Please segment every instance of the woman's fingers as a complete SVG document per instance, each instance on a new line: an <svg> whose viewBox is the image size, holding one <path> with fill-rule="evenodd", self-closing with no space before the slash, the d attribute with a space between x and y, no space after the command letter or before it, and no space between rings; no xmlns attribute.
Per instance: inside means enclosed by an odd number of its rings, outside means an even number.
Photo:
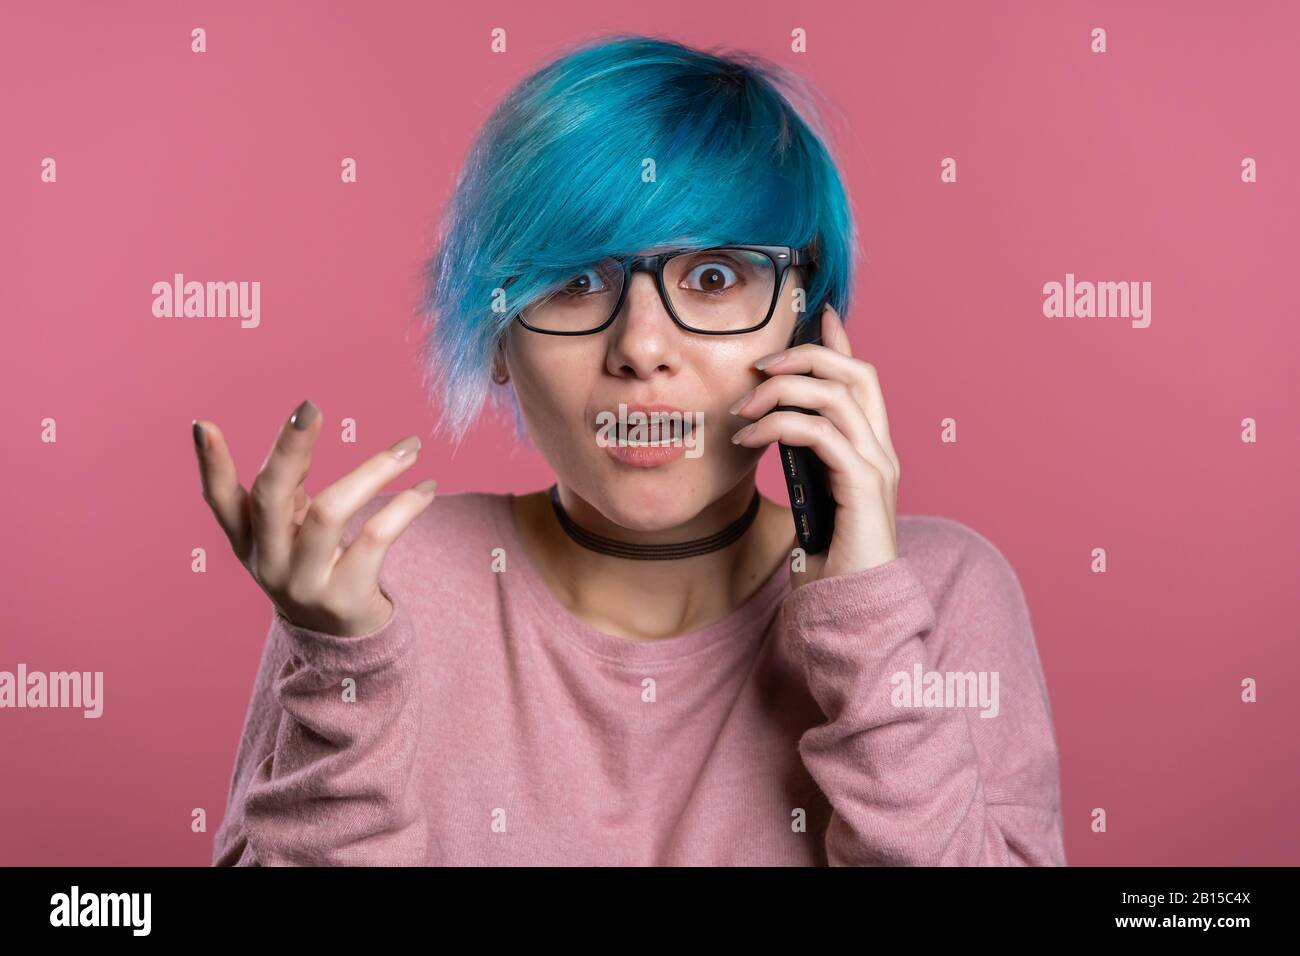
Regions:
<svg viewBox="0 0 1300 956"><path fill-rule="evenodd" d="M885 475L892 478L895 470L893 463L879 441L862 408L856 401L849 386L840 381L814 378L806 375L782 374L773 376L755 387L744 404L736 408L736 415L756 421L778 406L796 406L814 410L831 422L849 441L857 452Z"/></svg>
<svg viewBox="0 0 1300 956"><path fill-rule="evenodd" d="M329 587L336 560L340 560L340 543L348 521L387 484L416 460L420 446L417 436L409 436L387 449L374 455L359 466L321 491L310 502L292 546L294 600L302 604L315 600Z"/></svg>
<svg viewBox="0 0 1300 956"><path fill-rule="evenodd" d="M900 471L898 458L892 445L885 403L876 368L870 363L863 361L858 362L860 378L854 390L855 395L864 411L881 448L892 464L896 480ZM823 316L823 340L829 348L846 357L853 358L852 348L842 319L833 307L827 306Z"/></svg>
<svg viewBox="0 0 1300 956"><path fill-rule="evenodd" d="M377 581L384 561L391 545L434 500L436 489L436 480L428 479L395 495L392 500L363 523L353 541L349 543L335 566L330 587L355 602L365 595L356 592L368 587L370 582Z"/></svg>
<svg viewBox="0 0 1300 956"><path fill-rule="evenodd" d="M841 507L848 507L858 495L875 489L860 480L869 475L884 479L875 468L866 462L842 432L823 416L793 411L773 411L732 437L733 442L748 447L762 447L778 440L790 445L810 448L826 465L833 495Z"/></svg>
<svg viewBox="0 0 1300 956"><path fill-rule="evenodd" d="M196 450L204 499L211 508L218 523L228 538L234 551L241 562L247 562L253 545L247 492L239 483L235 466L223 433L214 423L204 420L195 420L193 426Z"/></svg>
<svg viewBox="0 0 1300 956"><path fill-rule="evenodd" d="M274 591L283 587L289 578L291 553L295 532L293 518L296 489L305 480L310 468L310 452L321 427L319 409L309 401L304 401L282 425L275 442L249 490L250 513L256 554L254 572L264 589Z"/></svg>
<svg viewBox="0 0 1300 956"><path fill-rule="evenodd" d="M854 357L849 347L847 334L837 314L829 305L823 318L823 341L829 341L829 345L804 344L785 350L780 361L768 364L761 370L769 374L810 373L814 376L842 381L849 385L856 401L863 409L877 439L898 472L898 458L893 447L883 395L877 371L872 364Z"/></svg>
<svg viewBox="0 0 1300 956"><path fill-rule="evenodd" d="M304 484L300 484L295 490L293 502L293 520L295 525L301 526L311 501L310 497L307 493Z"/></svg>
<svg viewBox="0 0 1300 956"><path fill-rule="evenodd" d="M344 635L367 633L380 625L392 609L378 584L382 563L391 544L433 500L436 483L429 479L396 496L362 525L355 541L343 548L341 538L354 515L390 481L414 462L421 443L413 435L380 452L312 498L303 485L310 467L310 453L321 427L319 409L305 400L284 423L249 492L240 487L233 461L221 431L210 422L194 421L193 430L204 495L240 559L279 608L299 625Z"/></svg>

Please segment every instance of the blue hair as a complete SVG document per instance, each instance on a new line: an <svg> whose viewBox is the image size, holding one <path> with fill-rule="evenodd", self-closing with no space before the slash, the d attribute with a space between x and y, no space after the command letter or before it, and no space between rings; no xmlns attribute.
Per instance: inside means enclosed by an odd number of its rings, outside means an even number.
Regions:
<svg viewBox="0 0 1300 956"><path fill-rule="evenodd" d="M474 142L442 218L436 247L424 268L425 386L435 385L442 397L440 428L449 428L458 443L490 397L513 405L517 433L524 434L512 387L495 385L488 376L493 351L518 309L593 261L660 246L708 246L744 242L813 247L815 263L802 322L829 302L843 317L848 312L856 237L846 192L829 150L810 88L791 73L751 54L703 52L670 41L640 36L616 36L587 43L554 60L521 82L492 113Z"/></svg>

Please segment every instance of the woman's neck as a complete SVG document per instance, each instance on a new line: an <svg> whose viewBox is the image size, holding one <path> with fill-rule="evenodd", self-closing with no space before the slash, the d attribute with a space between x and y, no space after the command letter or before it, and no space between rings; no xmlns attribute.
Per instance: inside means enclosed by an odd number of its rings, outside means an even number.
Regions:
<svg viewBox="0 0 1300 956"><path fill-rule="evenodd" d="M687 633L720 620L744 602L788 559L795 542L789 510L765 498L749 530L735 543L714 552L678 560L645 561L611 557L580 546L566 534L555 515L547 490L512 498L514 528L528 555L557 600L579 619L608 634L633 640L655 640ZM746 480L712 506L672 540L694 539L716 533L742 514L753 496L754 484ZM601 527L571 510L570 517L590 530L623 540L634 540L630 532L609 530L607 521Z"/></svg>

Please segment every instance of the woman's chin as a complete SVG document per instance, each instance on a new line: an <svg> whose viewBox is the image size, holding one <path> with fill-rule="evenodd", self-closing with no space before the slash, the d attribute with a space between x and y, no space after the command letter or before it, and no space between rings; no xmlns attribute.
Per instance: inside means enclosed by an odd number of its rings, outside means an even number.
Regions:
<svg viewBox="0 0 1300 956"><path fill-rule="evenodd" d="M639 504L621 497L618 501L608 503L598 508L605 519L622 528L633 532L648 533L669 531L688 521L697 514L699 509L688 509L679 505L668 508L647 502Z"/></svg>
<svg viewBox="0 0 1300 956"><path fill-rule="evenodd" d="M660 478L656 480L616 481L603 486L597 497L588 501L605 519L629 531L649 533L669 531L693 519L709 502L694 500L692 493L683 498L681 482L667 482Z"/></svg>

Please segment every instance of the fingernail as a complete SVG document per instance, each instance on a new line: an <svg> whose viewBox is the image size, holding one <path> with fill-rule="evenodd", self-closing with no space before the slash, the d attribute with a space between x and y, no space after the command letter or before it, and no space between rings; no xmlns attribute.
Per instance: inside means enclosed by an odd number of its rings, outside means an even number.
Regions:
<svg viewBox="0 0 1300 956"><path fill-rule="evenodd" d="M751 389L729 408L729 414L735 415L750 399L754 395L754 390Z"/></svg>
<svg viewBox="0 0 1300 956"><path fill-rule="evenodd" d="M779 362L785 357L785 350L771 354L760 359L755 364L755 368L762 369Z"/></svg>
<svg viewBox="0 0 1300 956"><path fill-rule="evenodd" d="M306 430L315 419L319 410L310 400L304 400L297 408L291 417L290 422L295 429L301 431Z"/></svg>
<svg viewBox="0 0 1300 956"><path fill-rule="evenodd" d="M192 425L193 436L196 448L202 452L206 447L206 436L204 430L197 420L193 420Z"/></svg>
<svg viewBox="0 0 1300 956"><path fill-rule="evenodd" d="M755 427L756 422L741 429L734 434L731 439L732 443L738 443L751 433Z"/></svg>
<svg viewBox="0 0 1300 956"><path fill-rule="evenodd" d="M427 479L414 486L414 490L422 494L433 496L437 484L436 480L431 479Z"/></svg>
<svg viewBox="0 0 1300 956"><path fill-rule="evenodd" d="M420 449L421 445L419 438L416 436L409 436L390 447L389 451L396 459L402 459L412 454Z"/></svg>

